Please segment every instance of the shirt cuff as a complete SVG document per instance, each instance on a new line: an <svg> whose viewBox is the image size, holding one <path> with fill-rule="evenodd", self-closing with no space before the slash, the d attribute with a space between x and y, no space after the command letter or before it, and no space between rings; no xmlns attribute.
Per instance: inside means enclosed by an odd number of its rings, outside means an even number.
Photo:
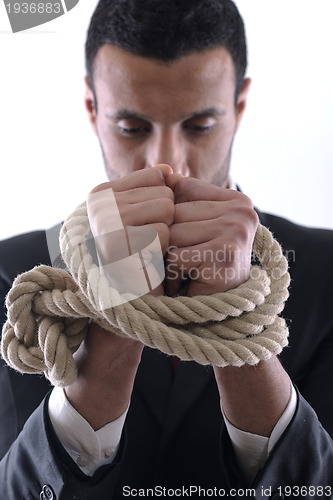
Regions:
<svg viewBox="0 0 333 500"><path fill-rule="evenodd" d="M124 424L128 409L118 418L95 432L89 424L74 408L69 402L63 389L59 387L55 387L52 391L51 395L49 399L48 409L51 422L58 438L65 449L81 470L88 476L92 476L97 469L103 465L112 463L116 455L119 445Z"/></svg>
<svg viewBox="0 0 333 500"><path fill-rule="evenodd" d="M292 419L295 413L297 405L297 392L291 383L291 395L287 407L273 429L271 435L267 437L243 431L237 428L230 423L224 413L221 404L222 413L238 462L243 477L250 483L255 477L266 461L273 448L285 430Z"/></svg>

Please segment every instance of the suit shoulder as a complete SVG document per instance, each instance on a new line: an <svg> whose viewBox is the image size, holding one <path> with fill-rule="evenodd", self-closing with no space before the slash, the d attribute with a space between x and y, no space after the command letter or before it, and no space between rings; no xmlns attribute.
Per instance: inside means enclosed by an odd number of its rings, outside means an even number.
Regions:
<svg viewBox="0 0 333 500"><path fill-rule="evenodd" d="M303 251L310 250L316 248L317 250L326 251L328 254L332 252L333 246L333 230L309 227L297 224L289 220L275 215L259 212L258 212L261 223L271 230L275 238L279 241L283 248L293 248L299 250L303 249Z"/></svg>
<svg viewBox="0 0 333 500"><path fill-rule="evenodd" d="M50 260L48 250L45 230L40 230L26 233L3 240L0 243L0 277L5 281L11 283L16 276L21 273L29 270L37 265L42 264L50 265Z"/></svg>
<svg viewBox="0 0 333 500"><path fill-rule="evenodd" d="M327 229L313 228L300 225L278 216L264 213L258 213L261 223L270 229L275 239L280 243L284 255L287 259L292 280L292 286L295 291L297 285L303 290L296 289L300 297L303 292L310 296L319 296L319 289L321 295L326 297L331 296L331 286L333 279L333 263L332 259L333 247L333 231Z"/></svg>

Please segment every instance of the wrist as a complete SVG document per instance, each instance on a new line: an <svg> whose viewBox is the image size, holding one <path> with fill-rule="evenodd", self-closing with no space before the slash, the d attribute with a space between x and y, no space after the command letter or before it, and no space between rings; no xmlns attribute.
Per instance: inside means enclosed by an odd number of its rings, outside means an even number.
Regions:
<svg viewBox="0 0 333 500"><path fill-rule="evenodd" d="M228 366L224 368L214 367L214 370L224 412L227 418L234 426L243 431L264 436L269 436L276 423L283 413L288 403L290 396L290 379L275 356L272 356L268 361L261 361L255 366L245 365L241 367Z"/></svg>
<svg viewBox="0 0 333 500"><path fill-rule="evenodd" d="M78 374L78 379L64 390L71 405L88 421L95 431L119 417L128 407L130 400L137 369L140 362L143 348L142 344L127 338L122 338L104 330L96 325L92 325L88 336L74 356L77 364Z"/></svg>

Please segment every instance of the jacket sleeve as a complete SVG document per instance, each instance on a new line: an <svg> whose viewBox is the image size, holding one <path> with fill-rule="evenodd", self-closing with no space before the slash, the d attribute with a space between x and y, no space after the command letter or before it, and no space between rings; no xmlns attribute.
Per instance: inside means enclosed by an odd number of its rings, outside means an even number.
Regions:
<svg viewBox="0 0 333 500"><path fill-rule="evenodd" d="M4 456L21 431L24 424L31 414L39 405L51 387L45 377L41 377L40 374L24 376L9 367L0 356L0 396L1 400L0 409L0 459ZM15 278L19 274L30 269L41 262L47 263L47 251L44 232L40 231L12 238L0 243L0 338L2 331L2 327L6 320L6 313L5 300ZM37 253L36 260L33 253Z"/></svg>
<svg viewBox="0 0 333 500"><path fill-rule="evenodd" d="M257 498L267 498L265 491L286 496L309 498L333 498L333 440L320 423L315 412L303 397L299 394L298 406L294 418L273 450L264 468L256 479L255 484Z"/></svg>
<svg viewBox="0 0 333 500"><path fill-rule="evenodd" d="M46 498L66 500L77 498L88 500L105 497L106 490L112 498L112 492L116 486L125 446L125 432L115 461L110 465L100 468L93 477L85 476L64 450L57 438L50 423L47 410L48 395L43 402L28 419L20 434L0 463L0 498L15 499L33 499Z"/></svg>
<svg viewBox="0 0 333 500"><path fill-rule="evenodd" d="M302 396L298 392L298 405L293 419L273 449L263 468L258 474L252 484L247 486L256 499L283 498L328 498L333 499L333 441L329 434L322 426L315 412ZM244 483L239 475L235 458L230 451L230 443L225 432L222 439L222 464L224 463L229 473L230 488L234 487L244 488Z"/></svg>

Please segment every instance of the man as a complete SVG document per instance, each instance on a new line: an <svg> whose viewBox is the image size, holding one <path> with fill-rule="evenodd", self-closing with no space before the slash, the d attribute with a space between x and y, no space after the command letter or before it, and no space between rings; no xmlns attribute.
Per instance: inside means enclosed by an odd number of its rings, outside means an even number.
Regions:
<svg viewBox="0 0 333 500"><path fill-rule="evenodd" d="M290 321L290 348L282 352L281 362L274 356L254 367L203 368L195 363L181 363L175 371L166 356L129 339L119 338L92 324L87 338L75 355L79 377L71 386L51 391L45 380L35 376L22 376L6 368L1 370L2 421L2 459L0 467L0 490L3 498L59 498L63 499L122 498L129 496L244 496L246 491L257 498L272 498L321 496L333 497L332 403L325 390L332 381L332 319L328 300L333 274L330 264L332 233L305 229L273 216L258 214L262 223L269 226L287 251L293 250L290 266L293 282L285 316ZM207 3L200 0L142 1L101 0L91 21L86 44L87 78L86 106L90 122L99 139L110 182L92 189L94 194L112 188L124 226L151 226L157 231L165 259L166 281L151 293L174 295L182 285L182 279L170 279L170 246L180 271L182 250L187 252L185 278L196 268L196 279L189 281L188 295L195 296L230 290L249 278L252 244L259 219L248 197L230 187L229 169L233 139L245 109L250 82L246 77L246 47L242 20L231 0L217 0ZM6 241L0 250L2 296L6 294L15 275L41 262L49 263L44 232L38 232ZM107 218L92 209L89 220L96 235L107 233ZM204 261L205 249L215 255L220 248L232 248L228 261ZM220 266L218 275L211 273L213 264ZM318 250L321 258L313 259Z"/></svg>

